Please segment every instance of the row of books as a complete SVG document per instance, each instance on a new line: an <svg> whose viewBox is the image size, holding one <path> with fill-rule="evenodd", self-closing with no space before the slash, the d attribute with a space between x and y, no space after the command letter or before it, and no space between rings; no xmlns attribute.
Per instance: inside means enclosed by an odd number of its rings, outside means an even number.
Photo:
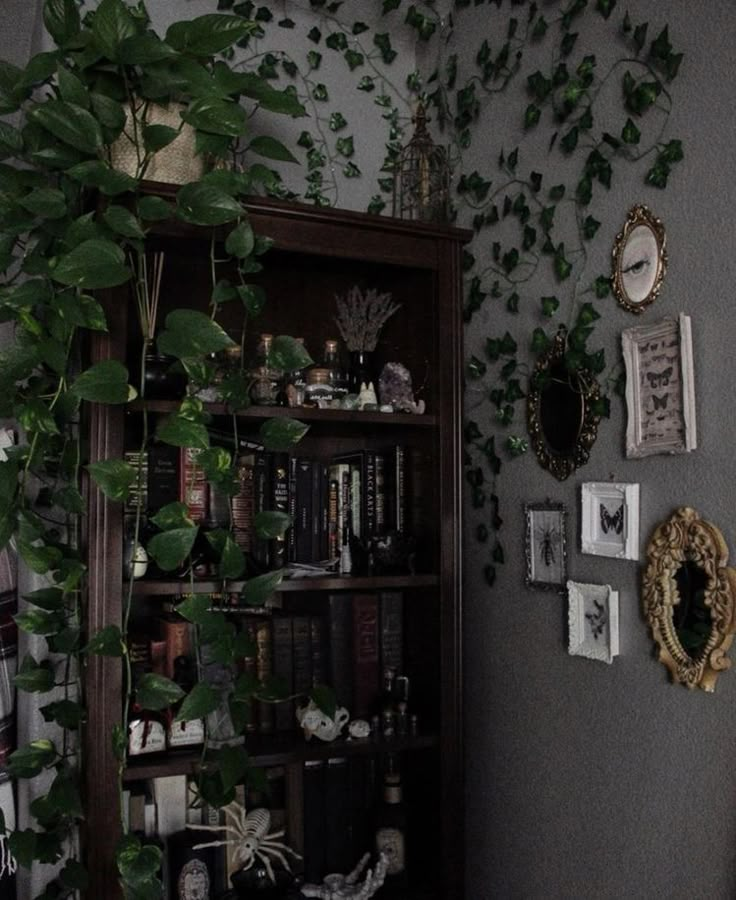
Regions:
<svg viewBox="0 0 736 900"><path fill-rule="evenodd" d="M404 669L403 636L403 594L396 591L374 593L334 593L328 595L322 612L287 612L280 610L267 610L238 617L239 626L250 636L255 652L241 662L262 684L275 677L289 697L306 696L314 686L324 684L333 686L338 704L347 708L353 718L369 718L376 713L382 682L382 672L388 667L399 673ZM192 626L184 619L170 612L149 622L154 634L136 634L131 644L131 660L136 677L147 670L176 678L175 664L190 656L194 645L189 633ZM277 703L259 701L255 703L247 727L248 732L266 735L297 730L295 699ZM205 663L199 676L207 680L210 674Z"/></svg>
<svg viewBox="0 0 736 900"><path fill-rule="evenodd" d="M313 563L337 559L348 534L366 544L372 538L392 531L411 532L413 517L409 484L411 467L407 466L408 448L398 444L384 451L368 449L337 455L328 461L249 447L239 454L236 466L238 489L233 498L209 485L197 460L197 451L156 444L141 456L140 450L126 453L127 462L141 468L142 478L135 482L126 503L126 512L131 513L139 506L150 515L172 501L185 502L194 521L207 527L232 527L235 540L259 569L276 569L292 563ZM268 510L287 512L294 523L282 539L262 540L255 535L254 520L257 513ZM411 480L418 483L416 473Z"/></svg>

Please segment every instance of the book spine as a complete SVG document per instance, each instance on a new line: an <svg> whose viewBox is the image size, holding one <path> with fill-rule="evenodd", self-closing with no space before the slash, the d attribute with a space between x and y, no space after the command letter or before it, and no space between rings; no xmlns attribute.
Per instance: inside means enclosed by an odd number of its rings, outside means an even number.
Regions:
<svg viewBox="0 0 736 900"><path fill-rule="evenodd" d="M320 561L321 539L321 466L315 461L312 465L312 497L311 520L311 555L310 557L312 561Z"/></svg>
<svg viewBox="0 0 736 900"><path fill-rule="evenodd" d="M272 646L272 623L270 619L263 619L256 622L256 676L259 682L263 683L269 679L273 671ZM274 730L274 710L272 704L264 701L258 701L257 707L258 723L258 733L263 734L272 734Z"/></svg>
<svg viewBox="0 0 736 900"><path fill-rule="evenodd" d="M328 682L334 690L337 704L348 708L356 716L352 708L353 692L352 635L352 616L350 598L344 594L329 594L328 599L328 626L327 630L328 652Z"/></svg>
<svg viewBox="0 0 736 900"><path fill-rule="evenodd" d="M289 457L287 453L273 453L271 459L271 469L269 507L271 511L288 513L289 495L288 483L289 471ZM286 535L271 540L269 551L269 567L276 569L284 567L286 563Z"/></svg>
<svg viewBox="0 0 736 900"><path fill-rule="evenodd" d="M320 760L307 760L304 765L303 780L304 824L304 875L307 882L320 884L326 873L324 832L325 828L325 763Z"/></svg>
<svg viewBox="0 0 736 900"><path fill-rule="evenodd" d="M148 483L147 487L148 501L149 510L157 510L178 499L180 476L181 457L177 448L164 444L154 444L149 448L148 459Z"/></svg>
<svg viewBox="0 0 736 900"><path fill-rule="evenodd" d="M246 553L251 553L253 549L254 507L254 457L252 453L239 458L237 469L237 477L238 489L232 500L232 514L233 538L238 546Z"/></svg>
<svg viewBox="0 0 736 900"><path fill-rule="evenodd" d="M320 553L318 559L321 561L329 560L330 556L329 513L329 469L326 463L317 463L320 470Z"/></svg>
<svg viewBox="0 0 736 900"><path fill-rule="evenodd" d="M179 500L187 506L190 518L196 523L201 523L208 517L208 499L209 495L206 478L202 469L195 461L198 451L191 448L181 448L180 452L179 487Z"/></svg>
<svg viewBox="0 0 736 900"><path fill-rule="evenodd" d="M374 711L379 690L379 638L378 597L372 594L362 594L353 596L353 654L354 664L353 717L369 717Z"/></svg>
<svg viewBox="0 0 736 900"><path fill-rule="evenodd" d="M296 475L296 516L295 520L296 542L296 561L303 563L313 562L312 548L312 460L299 458L297 462Z"/></svg>
<svg viewBox="0 0 736 900"><path fill-rule="evenodd" d="M311 675L312 687L325 684L326 680L324 622L323 617L319 615L313 615L309 616L310 630L311 668Z"/></svg>
<svg viewBox="0 0 736 900"><path fill-rule="evenodd" d="M242 631L247 636L250 647L248 648L247 655L244 655L240 664L243 673L257 678L257 633L256 622L247 620L242 623ZM247 716L244 716L245 722L244 729L246 733L254 733L258 730L257 719L257 711L255 702L251 699L248 702Z"/></svg>
<svg viewBox="0 0 736 900"><path fill-rule="evenodd" d="M254 474L254 518L259 513L268 510L270 455L264 451L257 451L255 455ZM253 541L253 558L257 565L263 569L269 568L269 540L257 537L254 530Z"/></svg>
<svg viewBox="0 0 736 900"><path fill-rule="evenodd" d="M345 757L328 758L325 776L325 807L327 812L325 824L325 863L328 872L342 872L349 871L353 862L350 856L350 823L349 784L347 760Z"/></svg>
<svg viewBox="0 0 736 900"><path fill-rule="evenodd" d="M375 455L375 534L380 535L384 533L386 529L386 498L385 493L386 483L386 464L385 455L378 451Z"/></svg>
<svg viewBox="0 0 736 900"><path fill-rule="evenodd" d="M130 487L124 506L124 514L135 514L140 501L140 508L144 514L148 508L148 479L149 457L147 451L127 451L124 455L125 460L136 472L136 477ZM140 468L140 481L138 480L139 466ZM176 499L176 494L172 499Z"/></svg>
<svg viewBox="0 0 736 900"><path fill-rule="evenodd" d="M298 524L297 513L297 469L298 461L297 457L291 456L289 460L288 491L288 511L292 524L287 533L286 538L287 542L286 553L286 558L289 563L293 563L297 561L296 543L297 539Z"/></svg>
<svg viewBox="0 0 736 900"><path fill-rule="evenodd" d="M341 535L342 533L339 523L338 508L338 502L339 488L337 480L330 477L328 487L328 559L332 560L338 557L340 550Z"/></svg>
<svg viewBox="0 0 736 900"><path fill-rule="evenodd" d="M365 450L363 456L363 535L369 539L377 534L376 521L376 453L371 450Z"/></svg>
<svg viewBox="0 0 736 900"><path fill-rule="evenodd" d="M402 674L404 670L403 639L403 595L399 592L385 592L380 595L380 626L381 638L380 642L381 658L381 672L388 667L393 668L396 674Z"/></svg>
<svg viewBox="0 0 736 900"><path fill-rule="evenodd" d="M363 537L362 526L363 516L361 465L351 465L349 471L349 486L351 521L351 525L353 533L359 539Z"/></svg>
<svg viewBox="0 0 736 900"><path fill-rule="evenodd" d="M395 483L394 487L395 491L395 519L394 526L397 531L404 532L407 526L406 515L406 504L407 500L406 493L405 452L403 445L396 445L395 450L395 462L394 471Z"/></svg>
<svg viewBox="0 0 736 900"><path fill-rule="evenodd" d="M292 650L292 619L288 616L275 616L273 620L272 635L272 646L273 674L282 681L286 691L290 696L293 692L294 676L294 668ZM286 700L273 705L275 731L292 731L294 720L294 705L292 700Z"/></svg>
<svg viewBox="0 0 736 900"><path fill-rule="evenodd" d="M312 661L311 638L311 626L309 616L303 615L293 616L293 689L295 694L304 696L308 695L312 687Z"/></svg>
<svg viewBox="0 0 736 900"><path fill-rule="evenodd" d="M190 635L188 622L183 619L171 619L165 618L160 620L161 635L165 643L164 675L171 679L174 674L174 661L181 656L189 656L191 651Z"/></svg>

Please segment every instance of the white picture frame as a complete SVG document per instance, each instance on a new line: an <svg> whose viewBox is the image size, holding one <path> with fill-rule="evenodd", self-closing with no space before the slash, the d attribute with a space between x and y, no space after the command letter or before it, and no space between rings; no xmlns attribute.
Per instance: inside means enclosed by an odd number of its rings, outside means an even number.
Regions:
<svg viewBox="0 0 736 900"><path fill-rule="evenodd" d="M689 452L697 448L691 321L689 316L681 313L677 319L666 319L654 324L626 329L622 332L622 345L626 374L626 401L628 417L626 437L626 457L635 458L664 453L671 454Z"/></svg>
<svg viewBox="0 0 736 900"><path fill-rule="evenodd" d="M583 553L620 559L639 560L639 505L640 487L638 483L620 483L588 482L581 485L581 549Z"/></svg>
<svg viewBox="0 0 736 900"><path fill-rule="evenodd" d="M570 655L580 656L610 664L619 653L619 593L607 585L589 584L567 581L568 599L568 651Z"/></svg>
<svg viewBox="0 0 736 900"><path fill-rule="evenodd" d="M564 594L567 577L566 509L563 503L547 502L528 503L524 505L525 519L525 548L527 569L526 574L526 585L533 589L554 591Z"/></svg>

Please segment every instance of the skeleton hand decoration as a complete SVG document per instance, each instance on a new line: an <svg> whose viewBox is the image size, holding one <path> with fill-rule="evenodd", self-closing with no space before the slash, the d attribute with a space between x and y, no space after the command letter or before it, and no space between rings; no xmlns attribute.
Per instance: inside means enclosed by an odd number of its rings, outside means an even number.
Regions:
<svg viewBox="0 0 736 900"><path fill-rule="evenodd" d="M321 885L305 884L301 889L301 893L306 897L319 898L319 900L368 900L383 885L387 868L387 857L381 852L374 870L368 869L364 881L359 884L358 880L368 862L370 854L366 853L352 872L346 876L339 874L331 874L326 877Z"/></svg>

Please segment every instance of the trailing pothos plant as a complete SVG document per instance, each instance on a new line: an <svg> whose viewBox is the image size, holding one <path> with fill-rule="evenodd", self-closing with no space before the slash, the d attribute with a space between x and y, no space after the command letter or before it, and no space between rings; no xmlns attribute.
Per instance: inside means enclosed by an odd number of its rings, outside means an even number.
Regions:
<svg viewBox="0 0 736 900"><path fill-rule="evenodd" d="M61 740L38 739L12 753L9 767L17 779L51 773L48 790L31 804L35 825L8 833L9 848L20 864L64 863L41 897L63 897L85 887L89 878L81 861L73 857L71 835L85 811L80 782L85 715L83 671L91 653L120 658L125 674L122 723L133 700L151 711L179 703L179 719L202 718L225 701L239 730L244 728L252 699L277 700L284 692L243 675L227 696L200 682L185 696L174 682L152 674L133 685L126 631L132 596L132 581L124 605L122 624L89 634L84 610L85 560L80 548L79 522L86 506L79 485L83 470L112 502L123 503L142 479L142 470L119 458L88 462L79 423L82 404L126 404L136 398L143 422L142 451L152 439L194 449L209 481L232 496L237 487L232 454L210 444L206 406L191 394L168 416L149 420L144 389L146 340L142 351L140 379L116 359L84 366L85 335L106 330L105 313L94 292L117 287L133 309L146 309L145 263L158 224L174 218L201 228L210 238L212 283L207 312L173 309L161 325L157 349L177 359L200 388L212 382L211 356L234 342L216 321L223 302L242 304L244 325L261 311L265 297L250 277L262 267L268 239L253 232L243 200L247 193L277 183L268 166L252 162L252 155L291 160L290 151L273 138L248 134L248 113L257 107L294 117L305 113L293 90L275 90L258 72L236 72L220 55L252 32L256 24L242 15L213 14L172 24L163 38L152 31L145 3L104 0L86 10L74 0L45 0L42 17L55 49L35 55L23 69L0 61L0 114L15 116L0 125L0 316L14 327L13 342L0 356L0 415L16 419L24 438L0 465L0 546L12 542L27 567L43 579L43 586L29 594L16 620L22 630L45 639L47 651L22 658L15 681L17 689L51 697L41 709L44 719L60 727ZM145 188L146 172L155 153L174 141L185 126L194 130L197 154L207 158L209 171L177 191L174 204ZM208 598L197 595L179 606L214 659L228 665L254 651L222 612L211 610ZM153 520L160 531L148 542L148 554L166 571L184 566L200 530L180 503L161 509ZM231 579L245 580L241 602L260 606L281 580L280 571L250 577L243 554L227 528L205 534L218 558L218 573L224 587ZM160 850L126 833L116 855L125 895L138 898L160 897ZM211 751L204 746L200 790L206 801L220 806L233 798L235 785L249 775L249 760L242 745ZM292 419L265 421L259 435L266 449L288 449L302 437L307 427ZM299 344L283 335L274 344L275 363L289 371L311 362ZM242 371L221 384L222 397L233 409L247 404L247 377ZM134 151L134 170L122 172L111 165L110 148L123 134ZM147 116L150 104L180 103L181 126L157 124ZM284 534L290 519L281 513L262 513L255 525L266 539ZM126 732L122 725L99 739L113 742L121 779L126 760ZM235 171L225 167L235 149L245 150L245 165ZM330 714L335 700L326 688L313 697ZM140 490L134 532L141 534ZM219 277L226 264L230 279Z"/></svg>

